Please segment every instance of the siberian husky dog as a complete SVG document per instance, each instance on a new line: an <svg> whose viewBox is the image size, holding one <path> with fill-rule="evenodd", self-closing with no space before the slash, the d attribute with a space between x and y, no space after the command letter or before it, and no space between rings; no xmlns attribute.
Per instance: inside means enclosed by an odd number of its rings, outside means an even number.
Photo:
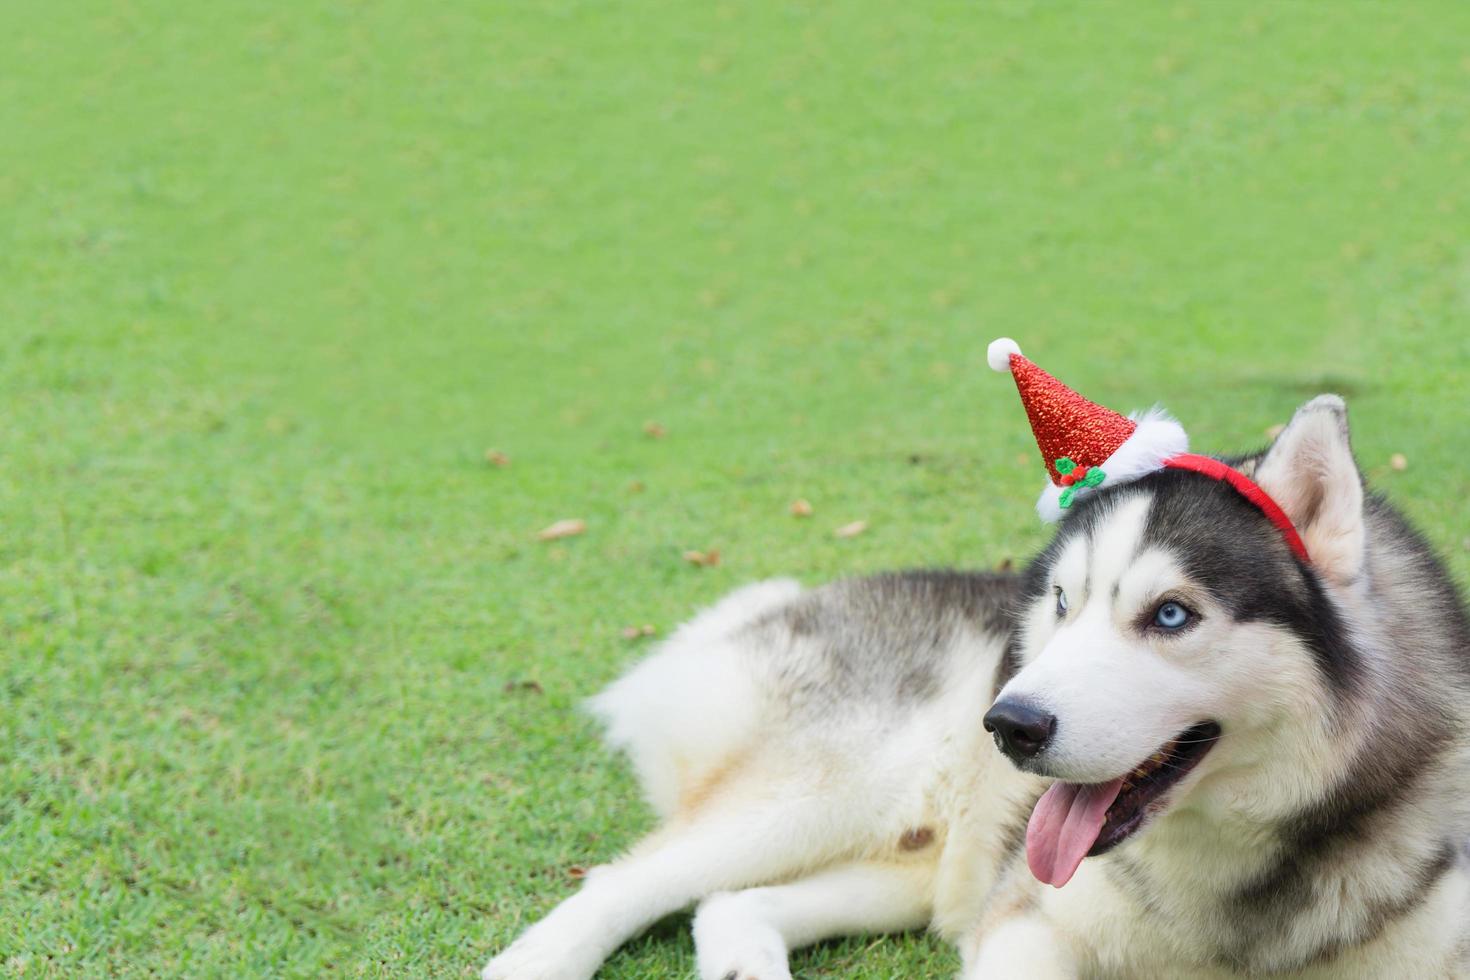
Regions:
<svg viewBox="0 0 1470 980"><path fill-rule="evenodd" d="M1362 487L1341 399L1323 395L1304 406L1266 452L1229 462L1279 502L1313 559L1299 562L1263 513L1225 483L1170 469L1094 491L1071 508L1051 542L1020 575L938 572L883 575L805 590L790 580L749 585L701 614L590 703L614 746L626 752L662 825L628 854L588 874L581 888L487 965L486 980L586 980L620 944L665 915L693 904L698 973L705 980L788 980L788 951L833 936L928 928L959 945L964 978L1434 978L1470 976L1470 628L1451 577L1400 515Z"/></svg>

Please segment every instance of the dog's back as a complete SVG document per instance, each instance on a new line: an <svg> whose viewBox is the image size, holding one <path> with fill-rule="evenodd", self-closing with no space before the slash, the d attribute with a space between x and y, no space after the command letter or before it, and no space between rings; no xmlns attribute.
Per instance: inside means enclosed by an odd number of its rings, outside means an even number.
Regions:
<svg viewBox="0 0 1470 980"><path fill-rule="evenodd" d="M610 744L627 752L650 801L662 818L686 815L743 779L767 786L791 778L809 787L815 781L842 782L852 770L870 775L882 759L904 755L907 782L916 779L905 751L907 739L939 737L945 703L989 697L1005 647L1017 579L1010 575L925 571L852 579L805 591L787 579L744 587L691 620L653 653L588 704L605 724ZM970 726L975 700L969 700L965 725Z"/></svg>

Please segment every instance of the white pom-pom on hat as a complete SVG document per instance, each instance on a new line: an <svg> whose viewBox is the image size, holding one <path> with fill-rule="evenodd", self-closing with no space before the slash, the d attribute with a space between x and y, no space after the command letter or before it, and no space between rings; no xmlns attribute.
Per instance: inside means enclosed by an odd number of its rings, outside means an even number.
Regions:
<svg viewBox="0 0 1470 980"><path fill-rule="evenodd" d="M1010 359L1012 355L1020 355L1021 351L1017 343L1009 337L1001 337L990 343L987 349L987 361L992 370L1002 373L1010 373Z"/></svg>

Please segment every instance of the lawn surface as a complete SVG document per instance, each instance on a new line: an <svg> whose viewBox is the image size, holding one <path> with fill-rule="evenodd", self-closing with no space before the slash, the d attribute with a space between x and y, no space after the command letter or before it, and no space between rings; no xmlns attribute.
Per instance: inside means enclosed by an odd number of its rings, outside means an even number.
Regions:
<svg viewBox="0 0 1470 980"><path fill-rule="evenodd" d="M1310 394L1347 394L1363 467L1470 579L1466 394L1470 387L1470 8L1463 4L743 3L78 2L10 1L0 42L0 580L0 970L30 975L465 975L575 886L566 869L611 858L651 825L625 767L609 763L577 704L649 648L619 631L647 622L663 633L728 588L775 573L817 582L842 574L921 564L991 567L1044 541L1030 507L1043 475L1012 385L984 368L985 342L1003 333L1092 398L1123 409L1164 401L1206 450L1250 448ZM939 942L913 937L833 943L795 957L800 977L945 977L957 961ZM609 963L606 978L687 977L693 968L685 920L671 919ZM586 520L584 535L543 544L535 532L563 517ZM683 561L689 549L720 551L715 568Z"/></svg>

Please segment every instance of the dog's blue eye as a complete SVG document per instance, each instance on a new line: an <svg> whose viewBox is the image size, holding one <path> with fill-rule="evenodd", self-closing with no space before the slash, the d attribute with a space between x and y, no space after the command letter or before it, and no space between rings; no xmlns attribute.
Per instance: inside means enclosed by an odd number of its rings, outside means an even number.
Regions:
<svg viewBox="0 0 1470 980"><path fill-rule="evenodd" d="M1068 607L1065 592L1058 587L1056 593L1057 603L1056 607L1057 615L1060 617L1066 614Z"/></svg>
<svg viewBox="0 0 1470 980"><path fill-rule="evenodd" d="M1153 621L1155 625L1168 630L1176 630L1187 624L1191 617L1190 612L1177 602L1166 602L1156 609Z"/></svg>

